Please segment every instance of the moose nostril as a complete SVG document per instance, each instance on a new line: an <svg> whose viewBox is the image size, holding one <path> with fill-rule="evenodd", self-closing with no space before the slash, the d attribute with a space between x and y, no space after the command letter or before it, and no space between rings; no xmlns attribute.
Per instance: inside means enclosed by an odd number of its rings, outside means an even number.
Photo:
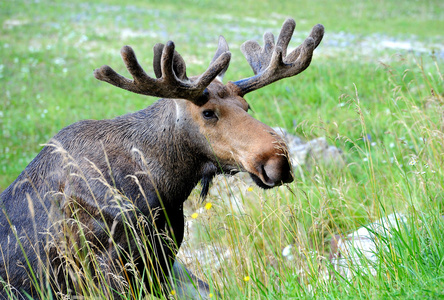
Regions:
<svg viewBox="0 0 444 300"><path fill-rule="evenodd" d="M277 182L276 180L279 177L277 173L278 173L274 165L267 163L263 168L263 175L267 182L272 183L274 183L273 184Z"/></svg>
<svg viewBox="0 0 444 300"><path fill-rule="evenodd" d="M264 182L265 183L271 186L273 186L275 185L275 181L271 178L270 179L269 171L267 171L267 169L271 169L266 167L268 165L261 165L261 171Z"/></svg>
<svg viewBox="0 0 444 300"><path fill-rule="evenodd" d="M290 171L291 167L288 161L285 157L275 157L268 160L262 168L263 172L263 176L267 184L275 185L282 183L288 183L294 181Z"/></svg>

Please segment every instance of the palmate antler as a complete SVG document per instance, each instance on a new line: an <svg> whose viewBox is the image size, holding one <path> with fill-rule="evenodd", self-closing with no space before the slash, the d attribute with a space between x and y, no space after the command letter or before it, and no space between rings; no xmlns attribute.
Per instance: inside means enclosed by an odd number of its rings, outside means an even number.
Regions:
<svg viewBox="0 0 444 300"><path fill-rule="evenodd" d="M182 57L175 50L174 42L170 41L165 45L161 44L154 45L154 58L153 62L156 79L148 76L138 62L132 47L124 46L121 50L121 55L129 72L133 77L134 81L124 77L115 72L112 68L106 65L98 69L94 70L94 76L98 79L132 92L140 94L165 98L180 98L189 100L198 103L202 101L202 96L207 86L219 75L227 69L231 56L228 47L222 47L223 51L218 51L216 55L208 68L204 73L195 79L191 80L186 76L186 66Z"/></svg>
<svg viewBox="0 0 444 300"><path fill-rule="evenodd" d="M186 66L184 60L175 50L174 42L170 41L165 45L157 43L154 48L154 54L153 65L156 78L148 76L138 62L134 52L130 46L124 46L121 51L122 58L129 72L133 76L133 80L124 77L115 72L111 67L105 65L93 72L96 78L132 92L146 95L167 98L179 98L189 100L197 104L206 103L205 88L218 76L222 77L229 65L231 54L228 50L228 46L224 38L220 35L218 48L212 61L206 71L197 78L189 79L186 74ZM296 25L294 19L287 19L283 25L276 44L274 42L274 36L270 33L264 33L264 45L263 49L256 41L247 41L241 47L242 51L254 72L255 76L228 83L236 86L237 93L241 96L265 86L283 78L297 75L306 69L310 64L314 49L318 46L323 37L324 27L319 24L314 26L309 36L302 44L287 55L287 49Z"/></svg>
<svg viewBox="0 0 444 300"><path fill-rule="evenodd" d="M283 25L275 46L273 33L264 33L264 46L262 49L257 42L251 40L244 43L241 47L243 53L254 72L255 76L233 82L239 89L240 96L263 87L283 78L297 75L306 69L310 64L314 49L318 46L323 37L324 31L324 27L320 24L314 26L309 36L302 44L287 55L287 48L293 34L296 24L293 19L287 19Z"/></svg>

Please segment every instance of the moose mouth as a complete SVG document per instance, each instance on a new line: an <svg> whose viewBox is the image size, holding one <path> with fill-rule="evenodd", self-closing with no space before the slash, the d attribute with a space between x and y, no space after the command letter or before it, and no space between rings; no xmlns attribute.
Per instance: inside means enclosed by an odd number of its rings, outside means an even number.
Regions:
<svg viewBox="0 0 444 300"><path fill-rule="evenodd" d="M291 168L287 161L281 160L285 163L279 164L278 168L271 167L266 165L260 164L256 166L254 171L249 170L241 165L237 165L237 167L229 166L227 165L222 168L222 173L229 175L234 175L240 172L247 172L256 185L264 189L270 189L281 185L285 183L289 183L293 181L293 177L291 173Z"/></svg>
<svg viewBox="0 0 444 300"><path fill-rule="evenodd" d="M223 174L224 174L232 176L240 172L244 172L248 173L255 184L261 188L266 189L270 189L276 186L278 186L282 184L281 182L276 184L274 183L267 183L267 184L262 181L259 176L256 175L243 169L244 170L235 170L232 169L228 170L224 170Z"/></svg>
<svg viewBox="0 0 444 300"><path fill-rule="evenodd" d="M256 175L252 173L249 173L250 176L255 183L255 184L261 188L266 189L270 189L281 184L266 184Z"/></svg>

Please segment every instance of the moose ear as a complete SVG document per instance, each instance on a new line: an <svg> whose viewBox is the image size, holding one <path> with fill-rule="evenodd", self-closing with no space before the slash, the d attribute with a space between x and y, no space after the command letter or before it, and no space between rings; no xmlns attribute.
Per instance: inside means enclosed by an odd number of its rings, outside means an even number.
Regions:
<svg viewBox="0 0 444 300"><path fill-rule="evenodd" d="M222 55L224 53L229 51L229 48L227 43L224 37L222 35L220 36L219 37L218 48L211 62L211 64L216 61L218 57ZM222 82L224 76L226 71L227 71L229 64L226 64L225 69L224 67L218 75L217 78L218 79Z"/></svg>

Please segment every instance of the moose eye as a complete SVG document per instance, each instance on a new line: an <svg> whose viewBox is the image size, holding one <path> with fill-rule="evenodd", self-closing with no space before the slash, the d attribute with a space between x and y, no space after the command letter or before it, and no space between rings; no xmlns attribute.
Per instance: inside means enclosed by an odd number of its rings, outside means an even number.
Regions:
<svg viewBox="0 0 444 300"><path fill-rule="evenodd" d="M212 110L204 110L202 113L203 117L206 119L210 119L217 118L217 117L214 111Z"/></svg>

